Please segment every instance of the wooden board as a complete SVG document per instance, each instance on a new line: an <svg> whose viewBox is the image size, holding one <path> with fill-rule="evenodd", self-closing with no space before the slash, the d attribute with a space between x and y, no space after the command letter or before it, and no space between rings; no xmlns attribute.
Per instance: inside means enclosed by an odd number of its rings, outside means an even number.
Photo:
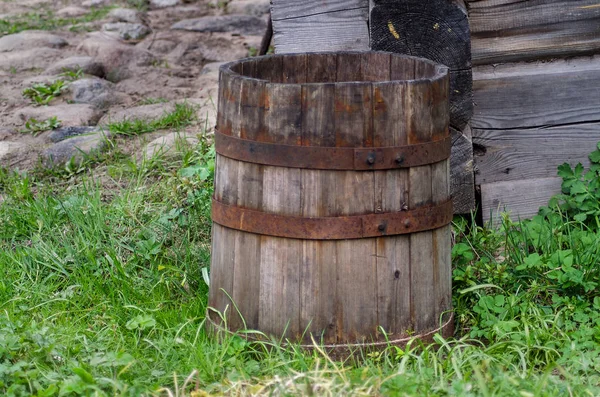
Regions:
<svg viewBox="0 0 600 397"><path fill-rule="evenodd" d="M525 181L556 177L557 166L565 162L587 164L587 157L600 139L600 95L597 88L600 77L600 56L543 62L506 64L494 66L481 66L474 68L474 86L475 112L472 122L475 151L476 183L481 186L483 217L489 217L489 211L496 208L499 189L495 184L500 182L521 183ZM546 204L549 194L540 194L539 188L531 190L523 189L520 193L522 197L507 198L506 207L516 213L531 215L541 205Z"/></svg>
<svg viewBox="0 0 600 397"><path fill-rule="evenodd" d="M530 218L537 214L539 207L547 204L548 200L554 195L560 193L562 178L542 178L538 179L494 183L481 185L483 215L483 219L486 223L491 220L493 224L497 225L501 220L500 214L506 209L510 210L511 219L516 220Z"/></svg>
<svg viewBox="0 0 600 397"><path fill-rule="evenodd" d="M472 39L473 64L484 64L517 61L537 60L542 58L563 57L592 53L600 51L600 8L597 0L556 0L534 1L510 0L481 0L468 2Z"/></svg>
<svg viewBox="0 0 600 397"><path fill-rule="evenodd" d="M457 131L451 127L452 141L452 146L450 164L450 190L453 200L454 214L467 214L476 209L475 202L475 183L473 153L473 145L471 128L467 125L463 131Z"/></svg>
<svg viewBox="0 0 600 397"><path fill-rule="evenodd" d="M271 8L272 12L275 49L277 53L358 50L369 50L368 13L368 2L361 0L342 1L338 0L325 2L316 0L303 1L289 0L273 0Z"/></svg>
<svg viewBox="0 0 600 397"><path fill-rule="evenodd" d="M271 13L273 19L278 20L291 19L319 14L359 9L367 8L368 0L329 0L325 1L319 0L291 1L287 0L272 0Z"/></svg>
<svg viewBox="0 0 600 397"><path fill-rule="evenodd" d="M474 140L479 153L475 157L475 161L478 171L476 176L477 184L482 184L503 181L518 181L526 179L543 178L556 176L558 166L566 162L574 166L580 162L585 165L589 165L588 154L593 151L600 140L600 122L585 123L544 128L500 130L476 130Z"/></svg>
<svg viewBox="0 0 600 397"><path fill-rule="evenodd" d="M600 56L589 58L581 58L551 63L515 64L500 65L496 67L474 68L474 100L476 105L472 123L473 129L500 129L551 126L587 122L599 119L600 97L598 86L600 79ZM476 130L473 136L477 136Z"/></svg>
<svg viewBox="0 0 600 397"><path fill-rule="evenodd" d="M377 303L378 324L386 333L398 335L406 334L408 330L414 328L411 317L410 243L410 236L397 236L377 239L376 253ZM398 146L408 144L408 126L403 115L403 99L406 95L407 86L387 83L378 83L373 85L373 119L374 141L377 146ZM409 170L399 170L392 172L375 173L375 212L395 212L404 210L408 203L409 188L408 183ZM414 66L409 71L401 72L402 67L388 69L388 78L403 74L407 78L414 78ZM396 66L402 66L399 62Z"/></svg>

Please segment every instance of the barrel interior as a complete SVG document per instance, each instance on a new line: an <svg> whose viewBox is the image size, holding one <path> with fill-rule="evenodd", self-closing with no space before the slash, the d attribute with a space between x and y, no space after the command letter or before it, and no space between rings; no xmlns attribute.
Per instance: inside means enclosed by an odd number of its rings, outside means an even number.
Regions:
<svg viewBox="0 0 600 397"><path fill-rule="evenodd" d="M231 71L242 76L264 80L274 83L285 84L311 83L376 82L399 80L407 81L412 80L430 79L436 77L445 67L420 58L412 57L380 52L370 52L366 53L341 53L333 54L327 53L276 55L266 57L245 59L230 65Z"/></svg>
<svg viewBox="0 0 600 397"><path fill-rule="evenodd" d="M330 345L342 345L400 340L412 335L428 335L439 329L443 317L445 331L449 330L446 315L451 308L450 265L450 226L412 234L326 241L313 239L285 238L239 230L214 222L209 303L211 320L232 330L253 329L275 337L310 343L312 339ZM222 66L218 106L217 133L244 141L277 145L331 148L370 148L403 147L448 139L448 68L422 59L380 52L276 55L242 60ZM450 198L448 159L416 167L367 171L305 168L244 161L224 155L217 146L217 162L215 174L215 200L226 205L283 216L302 217L343 217L359 215L396 213L444 203Z"/></svg>

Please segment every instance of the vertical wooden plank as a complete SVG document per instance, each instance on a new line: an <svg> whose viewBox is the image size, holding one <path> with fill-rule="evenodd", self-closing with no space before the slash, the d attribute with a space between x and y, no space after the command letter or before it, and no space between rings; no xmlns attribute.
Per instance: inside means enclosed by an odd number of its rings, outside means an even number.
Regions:
<svg viewBox="0 0 600 397"><path fill-rule="evenodd" d="M301 85L266 84L269 106L265 113L266 121L269 132L269 136L272 142L294 145L300 145L302 140L302 129L301 125L302 121L302 101Z"/></svg>
<svg viewBox="0 0 600 397"><path fill-rule="evenodd" d="M377 303L378 323L387 333L391 333L397 337L412 328L410 312L410 236L391 236L377 239ZM375 146L401 146L407 144L407 134L408 124L405 117L405 108L406 84L384 83L373 83L373 118L374 140ZM407 209L408 191L408 170L404 169L385 171L379 171L375 173L375 190L376 212L397 212Z"/></svg>
<svg viewBox="0 0 600 397"><path fill-rule="evenodd" d="M376 333L377 313L376 274L376 239L338 240L337 245L337 273L336 328L338 335L338 342L345 343L352 341L366 341ZM334 116L336 137L336 146L357 147L373 147L371 84L347 83L336 83ZM365 172L342 171L337 173L335 216L371 213L375 212L374 183L373 173ZM350 81L361 78L360 67L360 55L338 54L338 81Z"/></svg>
<svg viewBox="0 0 600 397"><path fill-rule="evenodd" d="M411 80L415 78L415 62L414 58L408 58L397 56L392 56L391 59L391 68L390 66L391 78L393 80Z"/></svg>
<svg viewBox="0 0 600 397"><path fill-rule="evenodd" d="M209 293L210 310L215 310L223 316L228 325L232 317L232 314L235 310L229 297L232 293L233 289L233 279L231 276L235 266L235 253L232 248L235 242L235 237L231 230L223 227L213 222L212 233L212 239L213 243L212 248L210 276L211 287ZM214 312L208 311L212 320L221 325L221 317Z"/></svg>
<svg viewBox="0 0 600 397"><path fill-rule="evenodd" d="M333 54L309 54L307 60L307 83L320 83L335 82L337 73L337 55Z"/></svg>
<svg viewBox="0 0 600 397"><path fill-rule="evenodd" d="M342 343L355 342L371 342L368 338L376 334L377 318L376 242L376 238L365 239L343 240L337 241L337 296L336 305L338 342ZM372 173L367 172L359 173L351 171L337 172L336 191L336 215L349 215L374 213L374 178Z"/></svg>
<svg viewBox="0 0 600 397"><path fill-rule="evenodd" d="M437 313L442 313L451 309L451 282L452 278L451 261L451 225L450 225L432 231L433 255L433 274L435 299L434 304ZM434 203L438 204L449 199L450 195L449 172L449 159L432 165L432 196ZM438 324L440 319L437 318Z"/></svg>
<svg viewBox="0 0 600 397"><path fill-rule="evenodd" d="M285 336L295 340L300 338L301 331L300 326L300 265L302 258L302 241L298 240L261 236L261 245L259 326L262 331L283 336L285 326ZM301 120L302 122L301 85L267 84L267 93L270 106L265 112L265 122L269 130L269 137L273 142L300 145L302 136ZM285 215L301 215L302 174L300 169L265 166L263 170L263 195L262 202L264 211Z"/></svg>
<svg viewBox="0 0 600 397"><path fill-rule="evenodd" d="M331 344L336 342L336 270L337 266L335 241L317 241L305 240L303 244L303 249L300 278L300 302L301 306L300 321L300 331L308 331L304 338L305 342L310 343L309 333L312 333L316 341ZM330 216L329 210L335 207L335 196L336 176L335 172L312 170L302 170L303 183L302 212L303 217Z"/></svg>
<svg viewBox="0 0 600 397"><path fill-rule="evenodd" d="M335 90L335 122L336 146L341 147L369 147L373 146L371 91L370 85L357 83L337 83Z"/></svg>
<svg viewBox="0 0 600 397"><path fill-rule="evenodd" d="M225 121L224 119L227 95L227 91L226 88L228 84L228 72L221 70L219 73L219 82L218 101L217 124L217 130L221 131L222 133L226 133L225 128Z"/></svg>
<svg viewBox="0 0 600 397"><path fill-rule="evenodd" d="M353 82L362 81L361 62L361 55L356 53L339 53L337 56L337 67L336 82Z"/></svg>
<svg viewBox="0 0 600 397"><path fill-rule="evenodd" d="M281 83L283 78L283 56L271 56L261 61L257 66L257 78L265 80L272 83Z"/></svg>
<svg viewBox="0 0 600 397"><path fill-rule="evenodd" d="M236 136L239 136L240 132L241 122L242 120L240 116L241 108L241 96L242 78L239 76L231 76L226 87L227 92L228 94L226 99L227 103L225 107L224 121L225 127L224 133Z"/></svg>
<svg viewBox="0 0 600 397"><path fill-rule="evenodd" d="M303 244L303 254L301 266L300 297L301 310L300 323L301 330L306 330L313 335L316 341L331 344L336 342L336 314L335 310L337 278L336 241L315 241L305 240ZM307 146L335 146L335 127L333 115L335 88L335 84L326 84L322 85L305 85L302 89L302 145ZM303 217L331 216L331 209L335 207L335 189L337 176L335 172L316 170L302 170L303 181L302 212ZM309 55L307 59L307 81L317 81L322 77L327 80L326 72L332 73L335 80L335 55ZM333 61L334 68L324 70L322 66ZM310 343L309 333L304 338L307 343Z"/></svg>
<svg viewBox="0 0 600 397"><path fill-rule="evenodd" d="M431 231L411 234L410 239L411 281L412 290L411 297L412 318L415 329L418 333L433 329L436 324L434 300L433 269L433 243ZM407 115L410 127L408 137L408 143L413 144L431 141L432 129L431 110L429 104L431 98L430 81L425 79L410 82L408 87L410 91L407 107ZM431 165L411 168L409 172L409 209L413 209L422 205L432 204ZM420 77L424 72L418 63L415 72L416 78Z"/></svg>
<svg viewBox="0 0 600 397"><path fill-rule="evenodd" d="M300 325L300 264L302 257L302 240L289 239L266 236L261 236L261 247L260 287L259 300L260 304L259 317L259 326L262 331L283 336L285 328L285 336L294 340L299 339L301 334ZM263 211L287 215L300 215L302 184L301 169L284 168L265 166L263 177Z"/></svg>
<svg viewBox="0 0 600 397"><path fill-rule="evenodd" d="M292 55L286 56L283 60L283 67L282 82L286 84L299 84L306 83L307 69L306 71L307 58L307 54L299 54L297 55Z"/></svg>
<svg viewBox="0 0 600 397"><path fill-rule="evenodd" d="M239 312L233 313L230 323L231 329L242 329L246 327L250 329L257 329L259 325L258 320L258 306L255 298L259 295L259 286L261 243L261 236L254 234L231 230L235 235L235 244L231 247L235 252L235 261L233 277L233 299ZM253 79L243 79L241 87L241 104L240 115L241 119L240 138L254 140L264 131L264 108L263 101L265 86L264 81ZM263 178L261 165L243 162L238 162L238 170L237 179L228 182L232 184L237 183L237 206L251 209L262 210ZM256 61L251 69L256 73Z"/></svg>
<svg viewBox="0 0 600 397"><path fill-rule="evenodd" d="M247 59L241 63L242 69L241 75L252 78L256 78L257 74L257 61L254 59Z"/></svg>
<svg viewBox="0 0 600 397"><path fill-rule="evenodd" d="M238 309L233 312L229 321L231 329L258 329L259 325L259 310L256 300L260 293L260 284L259 277L260 273L261 239L260 235L227 229L233 236L233 244L226 248L231 251L235 262L233 269L233 273L227 276L232 279L233 287L232 299Z"/></svg>
<svg viewBox="0 0 600 397"><path fill-rule="evenodd" d="M432 131L431 140L435 141L442 140L448 137L449 133L449 116L450 112L449 101L449 79L445 78L432 81L430 87L430 99L429 104L432 122L431 127ZM447 70L445 67L434 68L431 72L432 75L443 73Z"/></svg>
<svg viewBox="0 0 600 397"><path fill-rule="evenodd" d="M241 88L240 93L242 106L240 106L240 124L239 137L250 140L257 140L262 135L266 133L265 118L265 105L266 85L264 81L253 79L244 79L241 84Z"/></svg>
<svg viewBox="0 0 600 397"><path fill-rule="evenodd" d="M438 314L451 309L451 226L449 225L432 231L433 257L433 280L434 300L432 304ZM449 104L449 77L431 82L431 97L432 140L440 140L448 137L450 111ZM450 160L445 160L431 165L432 179L432 200L434 204L439 204L450 199ZM440 318L433 318L434 325L440 325ZM437 72L444 72L438 68Z"/></svg>
<svg viewBox="0 0 600 397"><path fill-rule="evenodd" d="M378 82L390 80L391 55L388 53L369 53L361 56L361 63L362 81Z"/></svg>
<svg viewBox="0 0 600 397"><path fill-rule="evenodd" d="M213 308L222 313L226 310L226 320L229 324L232 318L232 314L235 310L233 306L230 298L233 292L233 276L235 269L235 239L236 231L225 228L217 224L213 223L213 243L210 278L211 284L209 300ZM238 165L236 161L217 155L217 171L215 175L215 198L220 201L226 204L236 204L238 195L237 183L230 183L237 180ZM213 319L217 320L213 315Z"/></svg>
<svg viewBox="0 0 600 397"><path fill-rule="evenodd" d="M305 85L302 89L302 124L303 128L302 137L302 144L305 146L335 146L336 141L335 126L334 118L330 116L335 103L335 84L321 84L319 85Z"/></svg>

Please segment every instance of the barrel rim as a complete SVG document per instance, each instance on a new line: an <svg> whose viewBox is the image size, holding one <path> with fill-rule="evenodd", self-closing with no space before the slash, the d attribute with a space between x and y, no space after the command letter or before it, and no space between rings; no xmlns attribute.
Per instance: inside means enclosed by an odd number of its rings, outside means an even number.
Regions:
<svg viewBox="0 0 600 397"><path fill-rule="evenodd" d="M448 66L433 61L425 58L409 55L395 53L387 51L335 51L321 52L315 51L313 52L298 52L279 54L273 54L256 57L247 57L221 65L219 69L221 76L226 75L230 78L238 78L244 80L259 82L275 86L303 86L314 87L341 84L348 84L365 85L393 83L393 84L406 83L417 84L422 83L427 84L431 84L447 78L450 70ZM232 70L234 66L245 62L278 58L282 58L304 55L341 55L339 54L350 55L381 54L387 54L399 58L412 59L435 67L435 73L432 77L427 77L411 79L386 79L379 81L356 80L328 82L296 83L285 83L273 82L269 80L247 76Z"/></svg>

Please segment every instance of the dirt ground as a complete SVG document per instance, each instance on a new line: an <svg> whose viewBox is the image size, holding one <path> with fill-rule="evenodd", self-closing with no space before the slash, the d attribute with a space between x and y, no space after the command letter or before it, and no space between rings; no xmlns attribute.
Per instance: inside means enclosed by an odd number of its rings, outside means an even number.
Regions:
<svg viewBox="0 0 600 397"><path fill-rule="evenodd" d="M82 1L0 0L0 167L24 170L45 164L59 165L72 154L99 149L100 137L106 136L109 123L125 120L156 120L173 110L175 103L187 102L195 106L199 119L198 125L214 126L219 66L223 63L256 54L266 25L269 2L264 0L198 1L164 0ZM127 146L131 151L147 152L149 147L172 144L173 131L164 130L127 139ZM36 98L25 95L41 84L54 93ZM76 137L81 144L65 145L65 140ZM202 133L201 128L195 128L190 134ZM57 79L65 82L57 90Z"/></svg>

